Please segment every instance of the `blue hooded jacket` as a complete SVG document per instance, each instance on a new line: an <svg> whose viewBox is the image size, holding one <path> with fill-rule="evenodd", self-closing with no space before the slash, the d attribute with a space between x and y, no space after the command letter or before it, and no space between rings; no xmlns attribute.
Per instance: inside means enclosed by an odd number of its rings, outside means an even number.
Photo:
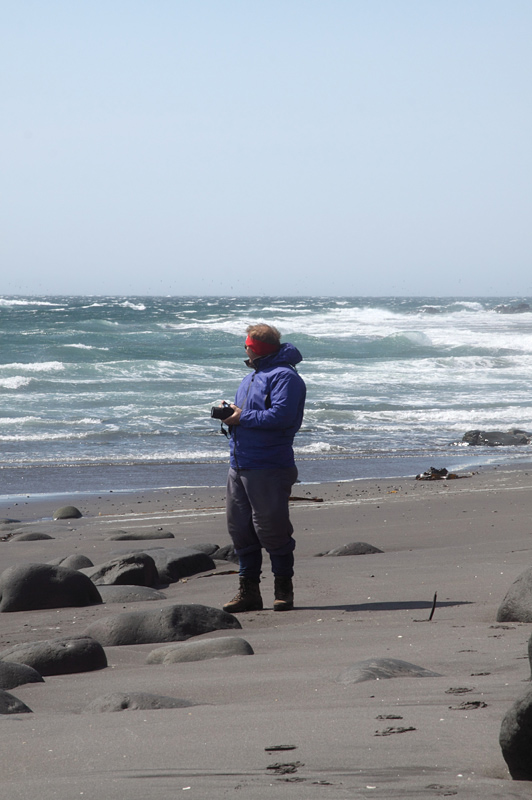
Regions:
<svg viewBox="0 0 532 800"><path fill-rule="evenodd" d="M306 393L305 383L295 369L295 365L302 361L302 355L296 347L289 343L284 343L276 353L256 359L252 364L253 372L244 378L236 393L235 404L242 409L239 425L231 428L230 449L230 465L235 469L262 469L289 468L294 466L293 440L302 423Z"/></svg>

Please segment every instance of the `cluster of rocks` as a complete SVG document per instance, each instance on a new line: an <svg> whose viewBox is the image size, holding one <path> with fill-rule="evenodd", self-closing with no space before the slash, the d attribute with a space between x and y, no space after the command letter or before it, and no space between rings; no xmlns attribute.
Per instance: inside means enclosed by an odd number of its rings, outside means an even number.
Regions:
<svg viewBox="0 0 532 800"><path fill-rule="evenodd" d="M234 616L210 606L178 604L100 616L76 636L62 637L19 644L0 651L0 713L18 713L31 711L8 691L24 683L42 681L46 676L102 670L108 666L106 647L153 643L161 646L148 653L147 664L165 664L254 654L251 645L243 638L235 636L187 641L214 631L241 629L240 621ZM158 530L114 531L105 536L108 541L144 541L144 548L114 554L104 563L95 564L85 555L73 554L44 563L16 564L0 573L0 613L67 607L97 606L109 602L161 601L167 599L163 589L172 583L216 569L217 562L239 563L232 545L199 544L192 548L148 543L152 540L173 539L173 533ZM97 711L154 708L183 707L189 703L181 699L134 693L119 692L92 700L86 711ZM2 520L5 542L53 538L49 533L26 526L20 528L15 520ZM334 557L383 552L367 542L352 542L316 555ZM74 506L57 509L53 516L54 520L80 519L81 513ZM396 674L407 674L402 666ZM389 664L390 678L394 670ZM414 667L415 675L421 668Z"/></svg>
<svg viewBox="0 0 532 800"><path fill-rule="evenodd" d="M251 645L242 638L233 636L190 642L186 641L216 631L242 629L236 617L219 609L198 604L178 604L104 616L96 620L78 635L22 643L0 651L0 714L28 713L32 711L8 691L29 682L42 682L46 676L104 670L108 665L105 647L153 643L167 645L151 652L146 660L150 665L254 654ZM160 589L184 578L215 569L217 560L233 562L238 560L231 545L220 548L216 545L205 543L195 548L177 547L173 549L150 546L142 550L118 554L102 564L95 564L85 555L72 555L46 563L16 564L0 573L0 613L54 608L95 606L107 602L134 602L140 600L166 600L166 595ZM191 704L184 700L140 693L116 693L91 701L86 711L185 707ZM156 531L128 533L120 530L107 536L109 540L173 539L173 534ZM34 531L21 531L3 539L11 541L54 537ZM54 520L79 518L81 514L75 507L67 507L54 512ZM4 530L17 531L17 520L2 520Z"/></svg>
<svg viewBox="0 0 532 800"><path fill-rule="evenodd" d="M529 304L525 302L516 302L518 303L505 304L501 304L497 305L494 309L497 313L506 314L513 314L530 312L532 310Z"/></svg>
<svg viewBox="0 0 532 800"><path fill-rule="evenodd" d="M423 473L416 475L416 480L422 481L451 480L466 476L461 476L454 472L450 472L445 468L437 468L431 467Z"/></svg>
<svg viewBox="0 0 532 800"><path fill-rule="evenodd" d="M471 446L484 446L495 447L527 445L532 442L532 434L524 430L517 428L512 428L505 432L501 431L485 431L478 429L468 431L463 436L461 441Z"/></svg>

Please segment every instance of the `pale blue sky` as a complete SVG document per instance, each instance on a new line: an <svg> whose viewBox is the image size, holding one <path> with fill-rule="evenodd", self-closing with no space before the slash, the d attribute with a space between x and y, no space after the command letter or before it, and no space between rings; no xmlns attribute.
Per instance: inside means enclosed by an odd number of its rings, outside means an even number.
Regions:
<svg viewBox="0 0 532 800"><path fill-rule="evenodd" d="M0 170L0 294L155 294L532 295L532 2L526 0L104 0L3 0L0 9Z"/></svg>

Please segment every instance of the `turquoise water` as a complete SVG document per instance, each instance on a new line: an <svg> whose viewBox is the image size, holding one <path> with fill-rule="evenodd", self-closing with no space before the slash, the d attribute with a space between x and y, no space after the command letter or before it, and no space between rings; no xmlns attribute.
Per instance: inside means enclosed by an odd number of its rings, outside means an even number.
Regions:
<svg viewBox="0 0 532 800"><path fill-rule="evenodd" d="M458 445L464 432L472 428L505 429L515 426L532 431L532 313L499 314L496 307L527 298L285 298L0 297L0 495L17 490L54 491L58 484L93 489L117 480L124 487L196 483L220 484L226 469L227 443L210 417L210 405L232 397L245 372L243 342L246 325L256 321L271 321L305 356L299 370L308 385L308 400L304 425L296 440L296 454L303 481L414 474L432 465L452 467L528 459L529 447L483 450Z"/></svg>

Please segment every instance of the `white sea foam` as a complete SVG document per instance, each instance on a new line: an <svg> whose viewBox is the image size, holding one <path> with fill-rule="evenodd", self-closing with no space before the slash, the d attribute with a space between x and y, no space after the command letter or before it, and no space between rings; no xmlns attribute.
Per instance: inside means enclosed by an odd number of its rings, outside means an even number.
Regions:
<svg viewBox="0 0 532 800"><path fill-rule="evenodd" d="M31 383L31 378L20 376L14 376L8 378L0 379L0 387L11 390L15 390L27 386Z"/></svg>
<svg viewBox="0 0 532 800"><path fill-rule="evenodd" d="M484 310L484 306L479 302L475 301L471 301L459 300L455 304L464 308L465 309L477 312L480 312Z"/></svg>
<svg viewBox="0 0 532 800"><path fill-rule="evenodd" d="M0 296L0 307L5 307L24 306L28 307L35 306L55 306L59 304L43 300L29 299L1 298Z"/></svg>
<svg viewBox="0 0 532 800"><path fill-rule="evenodd" d="M42 420L42 418L34 416L24 416L20 417L0 417L0 425L19 425L30 422L35 422L40 423Z"/></svg>
<svg viewBox="0 0 532 800"><path fill-rule="evenodd" d="M410 343L420 347L429 347L432 345L432 341L426 333L419 331L412 331L410 330L392 334L386 338L391 342L401 341L405 340Z"/></svg>
<svg viewBox="0 0 532 800"><path fill-rule="evenodd" d="M80 343L71 343L73 344L67 344L63 345L64 347L87 350L109 351L110 347L97 347L92 345L88 345Z"/></svg>
<svg viewBox="0 0 532 800"><path fill-rule="evenodd" d="M346 448L339 445L335 445L325 441L320 441L307 445L301 446L295 445L294 450L295 453L301 455L337 454L348 452Z"/></svg>
<svg viewBox="0 0 532 800"><path fill-rule="evenodd" d="M136 304L129 301L125 301L119 304L121 307L128 308L135 310L144 311L146 310L146 306L142 303L138 303Z"/></svg>
<svg viewBox="0 0 532 800"><path fill-rule="evenodd" d="M32 372L56 372L64 370L64 366L63 362L51 361L49 362L17 363L17 362L0 365L0 370L5 371L12 370Z"/></svg>
<svg viewBox="0 0 532 800"><path fill-rule="evenodd" d="M42 433L28 434L6 435L0 435L0 441L9 442L17 442L21 443L26 442L42 442L44 443L59 440L77 440L86 438L91 434L85 433L75 433L67 434L59 432L58 433L40 432Z"/></svg>

